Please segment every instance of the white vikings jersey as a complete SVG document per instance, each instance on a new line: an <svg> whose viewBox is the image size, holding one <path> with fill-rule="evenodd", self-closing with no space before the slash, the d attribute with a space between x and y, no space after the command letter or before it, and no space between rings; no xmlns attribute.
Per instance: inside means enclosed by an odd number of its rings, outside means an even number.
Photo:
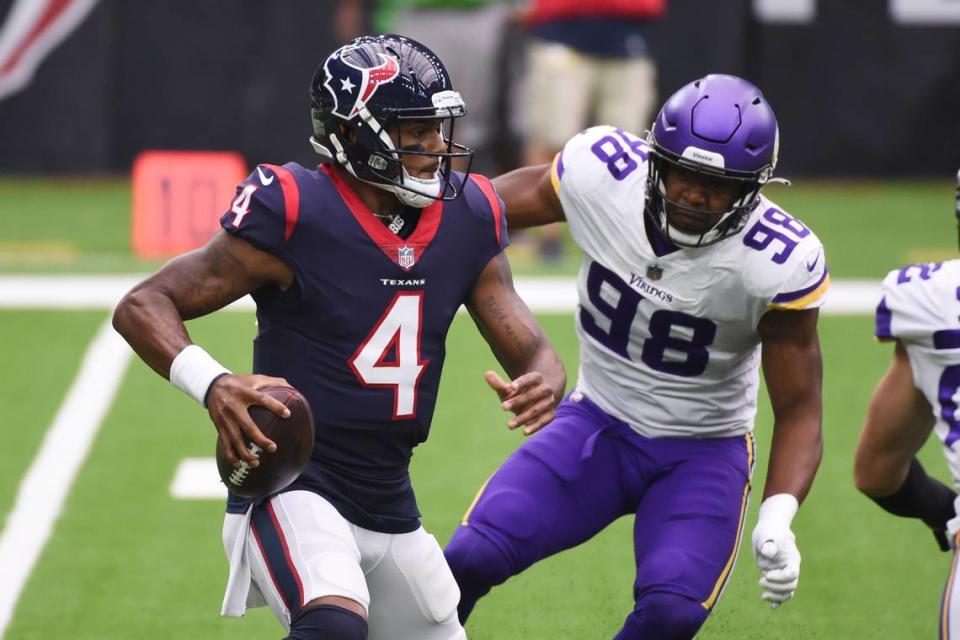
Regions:
<svg viewBox="0 0 960 640"><path fill-rule="evenodd" d="M809 228L763 197L741 233L704 248L687 249L672 247L644 216L649 147L640 138L612 127L593 127L572 138L554 161L553 180L573 237L585 254L578 278L579 304L576 329L580 340L580 365L577 387L605 411L631 425L638 433L650 437L718 437L739 435L752 430L759 381L760 339L756 326L768 309L807 309L820 306L830 282L822 245Z"/></svg>
<svg viewBox="0 0 960 640"><path fill-rule="evenodd" d="M960 297L960 259L940 263L913 264L890 272L883 281L882 296L876 312L876 337L884 341L899 340L907 350L915 386L924 394L933 410L936 434L945 445L944 450L955 482L960 486L960 455L957 451L960 438L960 414L957 409L960 398Z"/></svg>

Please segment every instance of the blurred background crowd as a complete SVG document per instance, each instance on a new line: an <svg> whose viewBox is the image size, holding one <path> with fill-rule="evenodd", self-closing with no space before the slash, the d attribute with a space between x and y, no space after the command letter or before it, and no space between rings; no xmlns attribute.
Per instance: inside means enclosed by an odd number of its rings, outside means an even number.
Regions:
<svg viewBox="0 0 960 640"><path fill-rule="evenodd" d="M0 0L0 175L123 173L144 149L237 150L248 162L316 162L305 140L309 132L307 84L316 66L330 50L359 34L394 32L422 41L440 56L466 101L469 115L457 125L457 138L477 151L474 169L492 176L523 164L548 162L567 138L591 124L612 124L638 133L649 126L660 99L696 77L715 71L742 75L759 85L778 113L781 130L781 174L838 177L947 177L957 167L960 143L960 3L952 0L512 0L293 0L266 3L255 0L170 0L162 3L114 0ZM535 244L535 253L548 262L562 259L563 245L549 229Z"/></svg>

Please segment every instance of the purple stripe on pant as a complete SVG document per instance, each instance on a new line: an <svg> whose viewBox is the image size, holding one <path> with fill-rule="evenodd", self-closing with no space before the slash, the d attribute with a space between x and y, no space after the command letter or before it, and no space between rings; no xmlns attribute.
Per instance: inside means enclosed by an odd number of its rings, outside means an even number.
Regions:
<svg viewBox="0 0 960 640"><path fill-rule="evenodd" d="M465 621L477 600L495 586L541 559L584 542L622 515L635 514L634 540L637 575L632 589L636 603L617 638L690 638L703 623L731 569L741 528L752 463L752 441L750 435L712 439L643 437L584 398L578 402L564 399L552 424L513 453L490 480L444 552L462 590L460 617Z"/></svg>

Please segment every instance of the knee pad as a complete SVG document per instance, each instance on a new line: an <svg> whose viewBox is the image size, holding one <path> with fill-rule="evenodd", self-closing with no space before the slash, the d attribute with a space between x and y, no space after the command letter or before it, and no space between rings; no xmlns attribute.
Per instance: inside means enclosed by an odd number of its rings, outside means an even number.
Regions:
<svg viewBox="0 0 960 640"><path fill-rule="evenodd" d="M685 640L693 637L705 621L709 612L700 602L684 596L662 592L649 592L637 599L633 612L629 615L615 640L637 640L655 637L659 640Z"/></svg>
<svg viewBox="0 0 960 640"><path fill-rule="evenodd" d="M531 494L523 490L493 487L487 490L468 517L470 525L480 528L492 538L499 538L524 544L537 536L538 520L534 516L539 513L541 507Z"/></svg>
<svg viewBox="0 0 960 640"><path fill-rule="evenodd" d="M461 591L461 598L458 607L458 613L461 623L465 622L477 600L487 594L493 586L499 585L515 573L507 556L498 546L469 526L460 526L443 552Z"/></svg>
<svg viewBox="0 0 960 640"><path fill-rule="evenodd" d="M638 598L639 594L647 591L664 593L676 591L675 585L684 585L696 574L697 568L692 562L688 554L680 550L667 548L647 555L637 567L634 598Z"/></svg>
<svg viewBox="0 0 960 640"><path fill-rule="evenodd" d="M368 631L367 621L357 614L344 608L332 605L316 605L300 611L292 621L290 632L286 640L366 640Z"/></svg>

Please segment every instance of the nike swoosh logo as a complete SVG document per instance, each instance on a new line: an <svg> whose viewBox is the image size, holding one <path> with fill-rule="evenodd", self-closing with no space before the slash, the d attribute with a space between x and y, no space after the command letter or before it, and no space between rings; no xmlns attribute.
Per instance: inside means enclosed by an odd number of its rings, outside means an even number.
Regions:
<svg viewBox="0 0 960 640"><path fill-rule="evenodd" d="M269 186L274 180L275 176L270 176L268 180L266 176L258 165L257 170L261 182L263 186Z"/></svg>
<svg viewBox="0 0 960 640"><path fill-rule="evenodd" d="M807 263L806 266L808 272L813 272L813 271L817 264L819 260L820 256L819 252L812 263Z"/></svg>

